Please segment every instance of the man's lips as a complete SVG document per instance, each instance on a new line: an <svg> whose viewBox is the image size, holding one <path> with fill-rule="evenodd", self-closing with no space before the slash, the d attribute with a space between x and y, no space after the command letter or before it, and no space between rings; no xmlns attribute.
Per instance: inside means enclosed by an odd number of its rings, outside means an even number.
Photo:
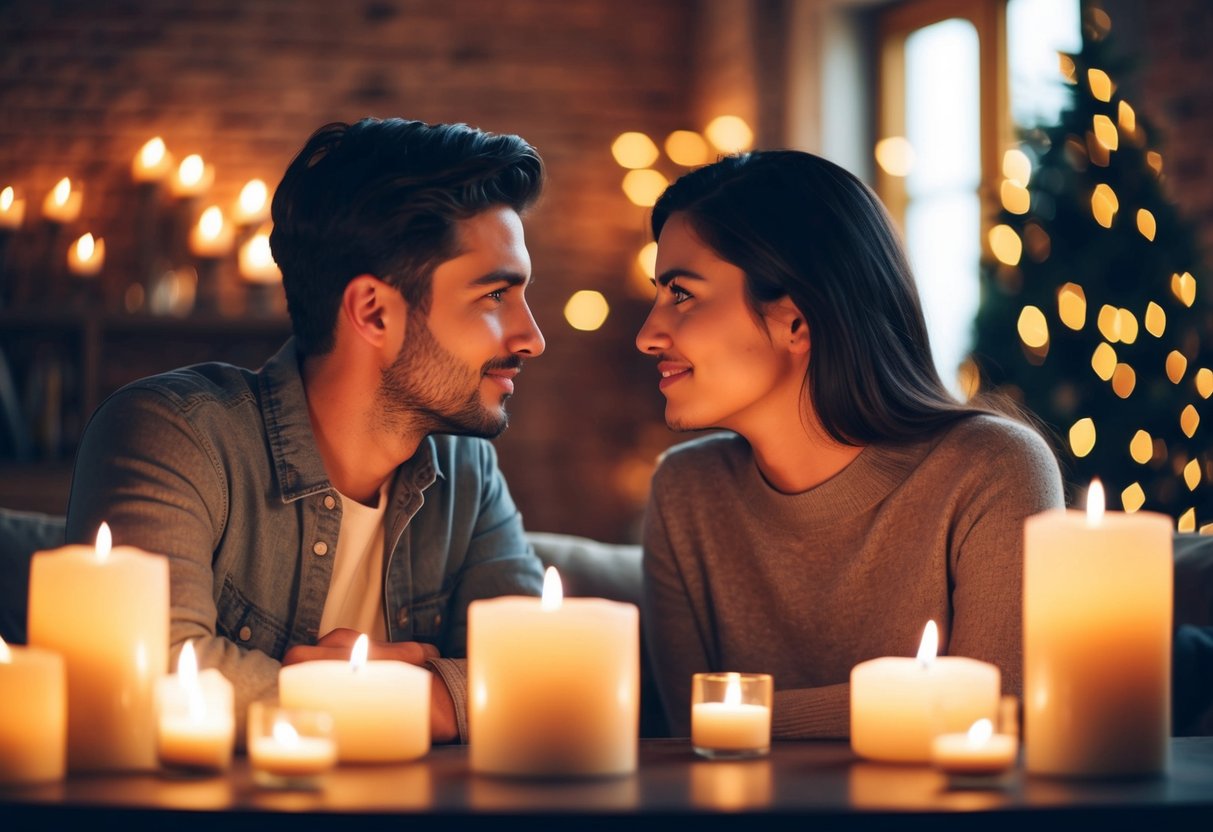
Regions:
<svg viewBox="0 0 1213 832"><path fill-rule="evenodd" d="M512 394L514 391L514 379L521 370L518 368L503 368L487 370L484 374L485 378L497 384L505 393Z"/></svg>

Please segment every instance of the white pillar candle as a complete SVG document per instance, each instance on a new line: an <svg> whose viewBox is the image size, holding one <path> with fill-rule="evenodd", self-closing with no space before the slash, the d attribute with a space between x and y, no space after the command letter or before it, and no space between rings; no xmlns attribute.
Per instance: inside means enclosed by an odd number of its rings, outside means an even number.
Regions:
<svg viewBox="0 0 1213 832"><path fill-rule="evenodd" d="M427 753L430 747L430 704L432 673L401 661L367 661L368 640L365 635L358 639L349 661L324 660L305 662L284 667L279 671L279 697L283 707L324 711L332 715L339 759L343 762L392 762L416 759Z"/></svg>
<svg viewBox="0 0 1213 832"><path fill-rule="evenodd" d="M935 767L949 774L971 776L989 776L1003 773L1014 765L1018 751L1017 736L993 733L993 723L986 718L974 722L968 732L940 734L933 739L931 760Z"/></svg>
<svg viewBox="0 0 1213 832"><path fill-rule="evenodd" d="M195 652L191 642L186 642L179 657L177 673L163 677L157 681L158 732L157 737L159 759L163 765L217 771L225 770L230 764L234 747L235 730L233 685L215 668L198 671Z"/></svg>
<svg viewBox="0 0 1213 832"><path fill-rule="evenodd" d="M868 759L892 762L930 762L931 744L935 734L963 731L980 718L997 718L1001 693L1000 672L995 665L964 657L936 656L938 641L936 624L932 620L926 627L917 658L884 657L862 662L854 667L851 674L851 744L855 753Z"/></svg>
<svg viewBox="0 0 1213 832"><path fill-rule="evenodd" d="M1055 509L1032 516L1025 523L1024 644L1024 732L1026 769L1032 773L1081 777L1151 775L1166 772L1170 729L1171 638L1173 582L1172 520L1160 513L1104 513L1103 491L1097 480L1088 493L1088 512Z"/></svg>
<svg viewBox="0 0 1213 832"><path fill-rule="evenodd" d="M0 709L0 784L31 784L60 780L65 776L67 711L66 692L66 673L62 657L56 652L35 647L9 646L0 638L0 693L4 697Z"/></svg>
<svg viewBox="0 0 1213 832"><path fill-rule="evenodd" d="M470 763L473 771L492 774L563 777L625 774L636 769L639 722L639 613L635 605L594 598L563 598L556 570L548 568L543 599L515 596L476 600L469 605L469 701Z"/></svg>
<svg viewBox="0 0 1213 832"><path fill-rule="evenodd" d="M102 524L95 547L72 545L33 554L30 567L28 626L29 643L62 653L67 668L68 726L68 767L74 771L155 769L155 680L165 674L168 665L169 573L167 558L126 546L112 547L108 525Z"/></svg>

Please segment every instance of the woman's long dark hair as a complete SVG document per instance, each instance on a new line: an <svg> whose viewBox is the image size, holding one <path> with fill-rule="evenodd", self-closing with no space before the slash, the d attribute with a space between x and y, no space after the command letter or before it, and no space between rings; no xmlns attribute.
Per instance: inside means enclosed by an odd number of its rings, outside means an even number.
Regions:
<svg viewBox="0 0 1213 832"><path fill-rule="evenodd" d="M807 383L809 400L824 429L837 441L853 445L918 438L960 417L993 409L959 402L948 392L935 369L917 289L897 232L877 196L855 176L823 158L804 152L779 149L731 156L685 175L668 188L654 206L651 223L655 240L672 213L684 214L699 237L721 257L744 271L749 304L760 315L765 304L789 296L807 321L812 346Z"/></svg>

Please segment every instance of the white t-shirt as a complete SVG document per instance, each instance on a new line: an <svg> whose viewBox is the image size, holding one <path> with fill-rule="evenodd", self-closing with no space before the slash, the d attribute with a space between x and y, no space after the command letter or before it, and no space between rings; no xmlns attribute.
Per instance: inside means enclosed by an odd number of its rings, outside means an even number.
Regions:
<svg viewBox="0 0 1213 832"><path fill-rule="evenodd" d="M319 628L321 636L340 626L368 634L372 640L386 641L387 637L383 605L384 525L387 503L387 483L380 489L377 506L369 507L355 500L339 494L342 501L342 519L331 579Z"/></svg>

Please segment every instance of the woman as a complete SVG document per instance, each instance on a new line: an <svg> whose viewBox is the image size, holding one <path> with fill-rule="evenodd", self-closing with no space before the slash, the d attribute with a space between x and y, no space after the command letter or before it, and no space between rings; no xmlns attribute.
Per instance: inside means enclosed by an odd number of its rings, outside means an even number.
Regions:
<svg viewBox="0 0 1213 832"><path fill-rule="evenodd" d="M773 733L777 738L846 737L849 733L849 673L858 662L884 655L914 655L928 619L940 626L940 651L985 660L1000 667L1005 693L1021 693L1022 524L1028 515L1064 504L1058 464L1045 442L1026 425L951 398L937 375L912 274L892 225L877 197L854 176L822 158L796 151L768 151L730 157L686 175L670 187L653 208L652 228L658 247L656 302L637 338L637 348L657 359L667 424L675 430L725 429L667 451L656 473L645 521L645 630L672 734L688 736L691 674L711 670L769 672L775 679Z"/></svg>

